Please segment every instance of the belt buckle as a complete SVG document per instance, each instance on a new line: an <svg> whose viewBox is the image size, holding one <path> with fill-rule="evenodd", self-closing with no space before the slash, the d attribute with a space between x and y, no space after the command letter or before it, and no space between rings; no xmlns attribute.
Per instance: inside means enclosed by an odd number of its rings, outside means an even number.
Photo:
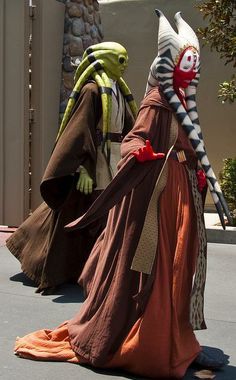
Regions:
<svg viewBox="0 0 236 380"><path fill-rule="evenodd" d="M187 160L184 150L182 150L177 152L176 151L177 158L180 163L187 161Z"/></svg>

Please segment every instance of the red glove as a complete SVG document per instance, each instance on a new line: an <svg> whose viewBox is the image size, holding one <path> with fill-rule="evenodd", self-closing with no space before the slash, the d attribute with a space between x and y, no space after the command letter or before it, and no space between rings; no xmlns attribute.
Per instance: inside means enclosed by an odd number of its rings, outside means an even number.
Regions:
<svg viewBox="0 0 236 380"><path fill-rule="evenodd" d="M137 161L142 162L149 161L153 160L162 159L166 156L165 155L164 153L154 153L151 145L149 140L146 140L146 145L143 147L138 149L138 151L131 152L135 157Z"/></svg>
<svg viewBox="0 0 236 380"><path fill-rule="evenodd" d="M206 176L203 170L201 169L200 168L197 172L198 188L199 192L203 192L202 191L206 185L206 183L207 185Z"/></svg>

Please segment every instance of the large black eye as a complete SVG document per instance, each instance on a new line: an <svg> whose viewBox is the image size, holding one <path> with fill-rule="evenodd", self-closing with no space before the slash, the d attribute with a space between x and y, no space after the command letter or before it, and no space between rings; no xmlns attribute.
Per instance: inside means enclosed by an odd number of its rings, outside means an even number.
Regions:
<svg viewBox="0 0 236 380"><path fill-rule="evenodd" d="M119 57L119 63L122 64L125 62L125 58L123 57Z"/></svg>

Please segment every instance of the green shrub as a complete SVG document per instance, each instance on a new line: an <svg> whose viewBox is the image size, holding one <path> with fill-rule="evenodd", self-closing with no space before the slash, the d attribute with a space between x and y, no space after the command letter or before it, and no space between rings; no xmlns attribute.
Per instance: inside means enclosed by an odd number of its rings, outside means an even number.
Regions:
<svg viewBox="0 0 236 380"><path fill-rule="evenodd" d="M198 35L204 45L208 45L211 50L215 50L220 54L220 58L224 61L225 65L230 64L235 70L236 66L236 27L235 18L236 4L235 0L205 0L196 6L202 14L204 19L207 20L206 26L198 29ZM227 101L232 104L236 99L235 75L232 75L231 79L223 82L220 86L218 96L224 104Z"/></svg>
<svg viewBox="0 0 236 380"><path fill-rule="evenodd" d="M227 202L233 219L233 226L236 226L236 158L228 158L223 160L223 168L219 176L220 180L220 183L222 191Z"/></svg>

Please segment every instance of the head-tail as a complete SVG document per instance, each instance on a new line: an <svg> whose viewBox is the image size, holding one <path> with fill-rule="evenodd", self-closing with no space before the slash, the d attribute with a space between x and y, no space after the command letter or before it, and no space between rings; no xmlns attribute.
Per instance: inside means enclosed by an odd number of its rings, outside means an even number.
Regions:
<svg viewBox="0 0 236 380"><path fill-rule="evenodd" d="M110 128L111 123L112 107L112 86L111 81L104 70L95 75L100 75L100 77L104 84L103 86L99 86L99 88L101 95L102 100L103 116L103 133L102 150L105 154L106 153L107 161L110 162L111 147ZM96 76L94 76L95 81L98 83L97 79L96 81ZM106 152L105 151L106 148Z"/></svg>
<svg viewBox="0 0 236 380"><path fill-rule="evenodd" d="M189 116L195 129L197 132L199 138L203 145L204 147L204 143L202 131L200 125L197 107L196 100L196 90L198 83L200 75L199 71L196 76L190 84L185 90L185 94L186 108Z"/></svg>
<svg viewBox="0 0 236 380"><path fill-rule="evenodd" d="M81 89L89 77L91 77L94 72L100 70L102 67L102 61L97 61L93 63L92 63L84 70L82 74L77 81L74 87L72 92L69 97L67 105L59 130L56 140L57 142L58 140L62 134L70 118L79 95Z"/></svg>
<svg viewBox="0 0 236 380"><path fill-rule="evenodd" d="M200 74L199 51L199 45L197 37L192 28L182 19L180 11L175 16L175 21L178 29L178 33L175 32L166 18L161 11L156 10L159 20L158 54L151 67L147 88L150 88L152 84L158 83L184 129L197 155L199 161L206 175L208 184L222 224L223 228L225 228L223 213L225 213L229 221L231 221L231 217L226 203L215 175L209 162L205 149L197 111L196 100L196 90ZM193 66L192 73L191 82L186 85L186 81L184 82L186 105L182 103L179 93L176 88L176 76L181 70L185 71L185 63L188 73L188 59Z"/></svg>

